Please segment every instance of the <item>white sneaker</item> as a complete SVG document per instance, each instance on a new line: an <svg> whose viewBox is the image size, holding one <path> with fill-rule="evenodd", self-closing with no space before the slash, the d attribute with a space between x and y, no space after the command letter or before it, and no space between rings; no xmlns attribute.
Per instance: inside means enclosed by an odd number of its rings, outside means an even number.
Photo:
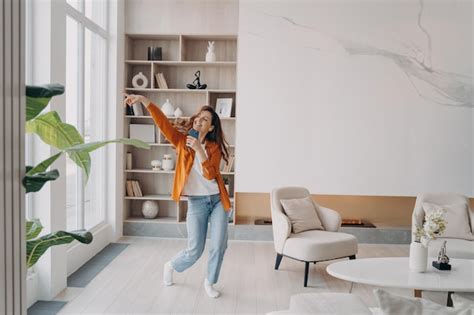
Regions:
<svg viewBox="0 0 474 315"><path fill-rule="evenodd" d="M212 298L216 298L219 297L220 293L219 291L218 291L213 288L213 284L210 283L207 278L205 278L204 283L204 287L206 292L208 296Z"/></svg>
<svg viewBox="0 0 474 315"><path fill-rule="evenodd" d="M163 277L163 282L165 286L169 286L173 285L173 272L174 270L172 266L170 261L169 261L164 264Z"/></svg>

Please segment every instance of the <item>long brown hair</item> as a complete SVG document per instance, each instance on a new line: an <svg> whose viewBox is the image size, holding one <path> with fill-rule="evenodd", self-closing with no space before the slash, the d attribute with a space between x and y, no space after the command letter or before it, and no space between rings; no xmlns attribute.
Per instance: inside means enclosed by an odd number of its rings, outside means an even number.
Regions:
<svg viewBox="0 0 474 315"><path fill-rule="evenodd" d="M197 114L193 115L190 119L186 127L186 133L192 128L194 121L201 112L205 111L209 112L212 116L212 120L211 125L214 126L213 130L208 132L204 140L215 142L217 143L220 149L223 158L226 164L228 161L229 154L227 149L229 145L227 141L223 132L220 119L218 115L215 111L213 107L209 106L202 106Z"/></svg>

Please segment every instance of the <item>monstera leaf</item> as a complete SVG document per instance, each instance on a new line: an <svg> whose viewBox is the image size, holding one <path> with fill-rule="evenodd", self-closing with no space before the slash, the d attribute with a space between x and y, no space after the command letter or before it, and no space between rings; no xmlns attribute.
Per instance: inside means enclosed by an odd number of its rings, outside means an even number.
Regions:
<svg viewBox="0 0 474 315"><path fill-rule="evenodd" d="M143 149L149 149L150 145L140 140L134 139L123 138L114 140L93 142L75 145L75 146L65 149L65 151L69 153L72 152L87 152L89 153L99 148L111 143L119 143L127 145L131 145Z"/></svg>
<svg viewBox="0 0 474 315"><path fill-rule="evenodd" d="M26 222L26 237L27 241L28 241L35 238L39 235L43 228L43 227L38 219L32 219Z"/></svg>
<svg viewBox="0 0 474 315"><path fill-rule="evenodd" d="M53 170L46 172L37 172L31 175L27 173L34 168L31 166L27 166L27 172L23 179L23 185L26 189L26 193L35 192L39 191L47 183L45 182L56 180L59 176L58 170Z"/></svg>
<svg viewBox="0 0 474 315"><path fill-rule="evenodd" d="M63 122L57 112L53 111L41 115L32 120L28 121L26 124L26 132L36 134L46 143L62 151L77 144L83 144L84 142L83 138L74 126ZM70 152L68 155L77 165L83 169L87 181L90 171L90 163L91 159L88 152L76 151L78 152Z"/></svg>
<svg viewBox="0 0 474 315"><path fill-rule="evenodd" d="M57 84L47 84L49 85L33 86L26 86L26 117L27 121L28 121L36 117L48 104L53 96L60 95L64 93L64 86Z"/></svg>
<svg viewBox="0 0 474 315"><path fill-rule="evenodd" d="M71 243L72 241L76 240L82 243L87 244L92 243L93 237L91 233L85 230L72 231L74 232L58 231L53 233L47 234L36 239L27 241L27 267L29 268L33 266L46 251L49 247L54 246Z"/></svg>

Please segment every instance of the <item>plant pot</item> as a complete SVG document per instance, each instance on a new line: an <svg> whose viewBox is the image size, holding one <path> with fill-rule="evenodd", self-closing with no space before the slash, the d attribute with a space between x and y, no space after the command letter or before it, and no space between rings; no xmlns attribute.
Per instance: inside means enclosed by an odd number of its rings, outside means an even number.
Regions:
<svg viewBox="0 0 474 315"><path fill-rule="evenodd" d="M428 247L423 246L421 243L417 242L411 242L410 246L409 267L410 271L416 272L420 272L421 273L426 271L427 269Z"/></svg>

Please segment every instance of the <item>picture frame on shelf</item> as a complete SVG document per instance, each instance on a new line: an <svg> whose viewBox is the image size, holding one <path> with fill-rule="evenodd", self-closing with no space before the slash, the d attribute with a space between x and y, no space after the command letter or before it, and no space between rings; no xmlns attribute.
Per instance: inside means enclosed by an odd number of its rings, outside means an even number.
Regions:
<svg viewBox="0 0 474 315"><path fill-rule="evenodd" d="M231 98L217 98L216 101L216 106L215 110L218 115L222 118L222 117L227 118L231 117L233 99Z"/></svg>
<svg viewBox="0 0 474 315"><path fill-rule="evenodd" d="M155 143L155 125L149 124L130 124L129 137L131 139L137 139L147 143Z"/></svg>

